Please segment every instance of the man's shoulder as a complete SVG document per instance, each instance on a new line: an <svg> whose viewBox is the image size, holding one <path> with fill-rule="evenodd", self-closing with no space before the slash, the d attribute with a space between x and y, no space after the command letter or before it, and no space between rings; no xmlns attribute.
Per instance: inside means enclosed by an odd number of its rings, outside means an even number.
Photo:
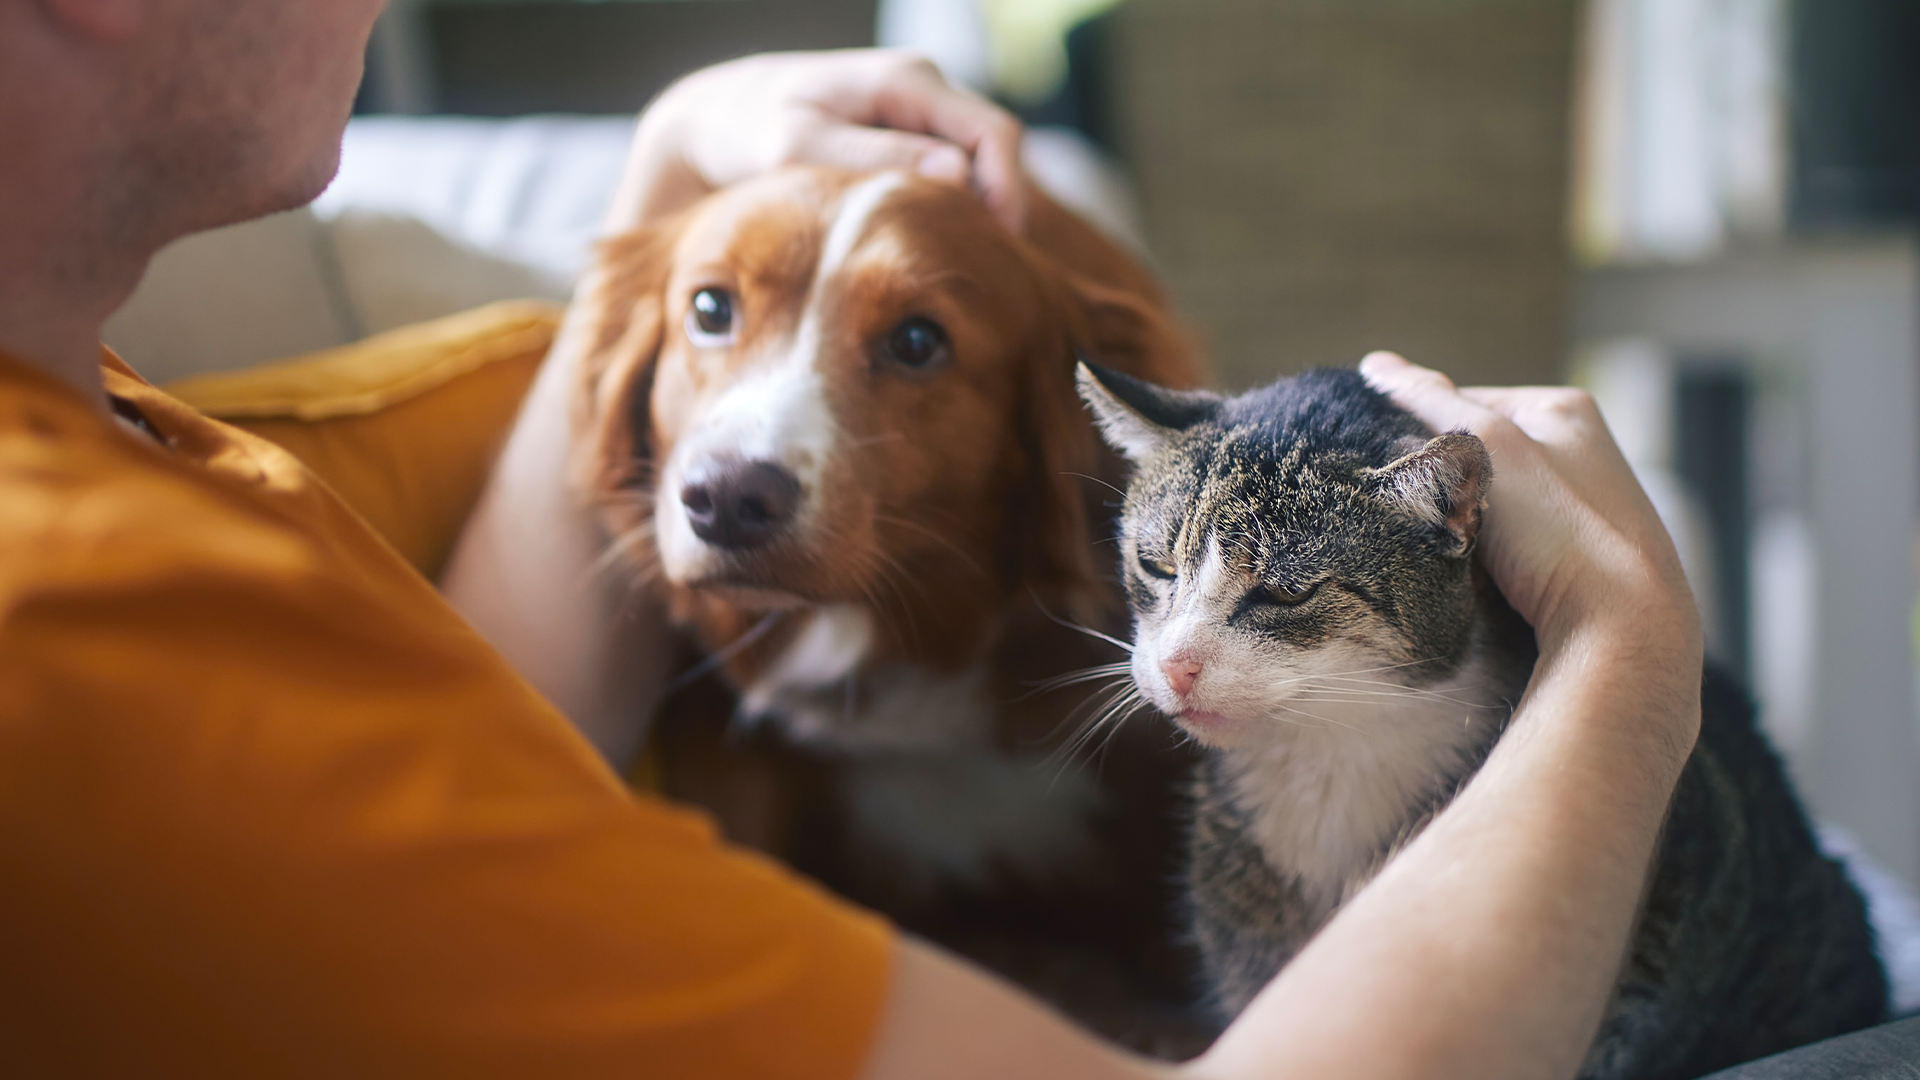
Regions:
<svg viewBox="0 0 1920 1080"><path fill-rule="evenodd" d="M257 514L205 476L170 459L169 452L71 397L28 380L0 376L0 610L26 590L80 585L106 586L191 566L211 568L249 562L299 560L299 537Z"/></svg>

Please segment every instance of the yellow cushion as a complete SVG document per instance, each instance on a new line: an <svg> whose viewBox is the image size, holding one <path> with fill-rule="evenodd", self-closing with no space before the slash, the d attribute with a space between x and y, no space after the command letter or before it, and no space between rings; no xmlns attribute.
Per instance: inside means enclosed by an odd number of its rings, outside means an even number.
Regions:
<svg viewBox="0 0 1920 1080"><path fill-rule="evenodd" d="M494 459L557 330L562 308L545 302L513 300L368 338L352 345L235 372L196 376L167 385L165 390L199 411L272 441L295 455L425 576L437 577L484 487Z"/></svg>

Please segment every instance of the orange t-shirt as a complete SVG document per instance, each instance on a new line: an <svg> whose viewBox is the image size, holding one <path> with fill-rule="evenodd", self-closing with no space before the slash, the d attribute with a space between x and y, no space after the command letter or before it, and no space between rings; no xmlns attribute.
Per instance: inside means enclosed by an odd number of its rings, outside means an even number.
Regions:
<svg viewBox="0 0 1920 1080"><path fill-rule="evenodd" d="M860 1067L886 990L892 931L760 858L724 846L704 817L628 791L576 733L445 605L430 584L283 449L200 415L108 360L107 391L137 408L170 445L124 429L38 369L0 357L0 1072L20 1076L850 1076Z"/></svg>

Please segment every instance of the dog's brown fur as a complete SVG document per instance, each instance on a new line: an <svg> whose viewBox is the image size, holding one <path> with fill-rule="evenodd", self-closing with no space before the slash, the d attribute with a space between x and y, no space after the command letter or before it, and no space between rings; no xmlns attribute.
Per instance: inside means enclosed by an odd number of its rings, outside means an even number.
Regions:
<svg viewBox="0 0 1920 1080"><path fill-rule="evenodd" d="M1087 691L1035 689L1051 678L1121 658L1117 649L1060 621L1123 636L1125 623L1105 545L1121 463L1101 445L1072 385L1076 354L1164 385L1194 386L1203 378L1195 352L1168 317L1153 278L1110 242L1036 192L1027 238L1013 236L970 193L928 180L905 180L875 211L854 260L832 280L813 280L836 205L861 176L793 168L720 193L661 226L611 241L600 256L612 317L597 329L580 399L590 437L577 449L578 480L600 506L633 575L659 589L701 653L721 659L725 677L682 690L665 706L653 745L666 792L710 807L731 837L778 855L844 893L1023 980L1118 1035L1177 1032L1188 987L1171 917L1175 838L1167 805L1186 758L1150 728L1122 729L1093 760L1059 760L1054 769L1096 771L1099 793L1076 857L1041 868L996 860L988 877L951 882L903 872L897 854L871 849L853 826L846 792L855 772L974 752L1031 762L1063 747ZM844 441L821 473L808 532L734 559L718 578L677 582L665 571L653 542L656 471L720 392L765 357L791 347L806 304L828 313L815 362ZM872 646L841 688L850 718L871 706L885 679L978 677L986 707L975 742L899 748L841 739L841 732L729 724L733 688L754 686L802 631L803 613L820 604L856 605L872 617ZM939 371L899 372L877 364L872 342L907 315L934 317L951 336L953 360ZM695 290L727 287L746 316L737 342L723 353L696 347L680 329Z"/></svg>

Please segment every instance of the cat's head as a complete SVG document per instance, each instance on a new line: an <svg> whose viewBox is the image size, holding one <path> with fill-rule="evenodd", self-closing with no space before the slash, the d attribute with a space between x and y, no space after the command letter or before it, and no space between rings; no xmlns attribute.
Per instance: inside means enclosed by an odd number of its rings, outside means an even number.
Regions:
<svg viewBox="0 0 1920 1080"><path fill-rule="evenodd" d="M1444 681L1460 670L1470 650L1476 603L1471 558L1493 469L1479 439L1462 432L1436 435L1348 370L1315 370L1236 397L1174 391L1083 364L1078 383L1107 440L1133 462L1120 536L1125 591L1136 620L1132 675L1148 700L1208 745L1235 746L1268 739L1288 720L1304 728L1352 714L1352 707Z"/></svg>

